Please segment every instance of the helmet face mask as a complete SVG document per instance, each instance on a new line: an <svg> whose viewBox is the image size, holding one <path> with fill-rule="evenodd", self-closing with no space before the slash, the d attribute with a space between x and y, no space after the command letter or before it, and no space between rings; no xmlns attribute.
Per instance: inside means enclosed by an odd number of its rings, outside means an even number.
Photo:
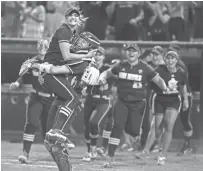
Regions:
<svg viewBox="0 0 203 171"><path fill-rule="evenodd" d="M77 53L79 51L84 51L82 52L87 53L91 50L96 49L99 47L100 43L99 39L96 36L89 32L84 32L79 35L75 34L72 38L71 41L72 47L71 45L71 50L75 53Z"/></svg>

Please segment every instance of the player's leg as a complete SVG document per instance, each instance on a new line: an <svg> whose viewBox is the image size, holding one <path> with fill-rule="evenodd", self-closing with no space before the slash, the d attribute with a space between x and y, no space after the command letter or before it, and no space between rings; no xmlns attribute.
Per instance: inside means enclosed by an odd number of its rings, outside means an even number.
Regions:
<svg viewBox="0 0 203 171"><path fill-rule="evenodd" d="M152 93L154 94L151 96L149 101L150 105L151 113L149 114L153 116L150 116L151 120L150 118L150 131L149 131L147 140L144 148L143 153L145 153L149 154L149 152L154 148L152 147L158 143L156 140L155 129L155 115L154 117L155 110L155 102L156 94ZM156 110L157 113L157 109ZM156 107L157 108L157 105Z"/></svg>
<svg viewBox="0 0 203 171"><path fill-rule="evenodd" d="M87 161L88 163L91 159L90 143L90 131L89 124L90 118L94 109L95 103L93 98L91 98L93 97L89 95L89 97L88 95L84 105L84 130L85 128L84 133L84 135L87 148L87 151L85 155L82 159L82 161Z"/></svg>
<svg viewBox="0 0 203 171"><path fill-rule="evenodd" d="M186 111L182 111L181 109L180 115L180 119L182 123L184 131L184 142L183 146L178 154L178 155L182 155L190 153L194 150L193 149L191 146L191 138L193 134L193 129L190 118L191 114L191 112L193 100L192 96L188 96L189 100L189 107Z"/></svg>
<svg viewBox="0 0 203 171"><path fill-rule="evenodd" d="M89 122L90 126L90 130L91 146L91 156L92 158L96 158L97 154L96 148L97 146L97 141L99 136L101 123L106 119L107 114L111 107L110 102L110 100L105 100L104 102L98 101L96 104L96 108L93 112Z"/></svg>
<svg viewBox="0 0 203 171"><path fill-rule="evenodd" d="M55 120L56 116L58 112L57 112L62 104L63 104L63 101L59 100L58 99L56 96L52 103L48 112L48 115L46 127L46 132L47 132L53 127Z"/></svg>
<svg viewBox="0 0 203 171"><path fill-rule="evenodd" d="M46 86L61 100L65 102L61 105L61 106L56 117L56 119L54 125L51 130L46 133L46 137L44 142L47 149L51 154L54 158L60 171L67 171L71 170L71 165L69 161L69 157L67 149L69 148L73 148L74 147L72 142L68 139L66 132L67 129L70 125L74 116L78 111L79 110L79 106L81 103L79 98L77 94L74 90L71 85L68 81L64 76L54 76L47 74L44 77L44 82L45 82L44 86Z"/></svg>
<svg viewBox="0 0 203 171"><path fill-rule="evenodd" d="M140 101L132 103L128 103L129 114L127 120L127 124L126 122L125 129L126 133L130 134L135 139L134 148L139 149L140 149L141 145L140 139L143 131L143 127L145 129L143 126L143 122L146 106L146 102L147 101L143 100L141 101ZM135 147L136 146L138 147Z"/></svg>
<svg viewBox="0 0 203 171"><path fill-rule="evenodd" d="M153 111L153 119L151 125L151 129L149 133L148 139L145 146L144 150L137 156L140 158L147 157L149 155L150 151L150 149L155 140L158 140L163 131L163 119L165 108L163 102L162 104L162 99L155 97L154 100Z"/></svg>
<svg viewBox="0 0 203 171"><path fill-rule="evenodd" d="M25 163L27 162L31 147L33 143L35 138L35 134L36 130L39 125L38 124L38 118L42 111L42 106L39 102L38 104L38 96L34 93L30 93L28 100L28 102L26 106L26 120L24 128L23 139L23 152L18 158L21 163Z"/></svg>
<svg viewBox="0 0 203 171"><path fill-rule="evenodd" d="M113 109L114 107L112 106L107 113L107 120L105 122L104 128L102 132L102 142L101 147L98 147L97 149L97 153L101 156L103 156L101 157L105 156L105 154L108 148L108 144L111 133L112 128L113 124Z"/></svg>
<svg viewBox="0 0 203 171"><path fill-rule="evenodd" d="M104 165L104 167L112 167L112 166L114 162L114 156L117 148L120 143L120 137L124 128L126 123L127 115L128 115L126 111L128 111L127 107L124 102L119 99L116 102L115 107L114 105L114 110L113 114L114 122L112 129L112 131L109 140L108 152L107 161Z"/></svg>
<svg viewBox="0 0 203 171"><path fill-rule="evenodd" d="M45 136L47 131L46 127L47 129L48 117L49 111L54 100L54 98L52 97L47 98L49 97L41 97L41 102L43 106L43 110L40 117L41 128L43 139L45 139Z"/></svg>
<svg viewBox="0 0 203 171"><path fill-rule="evenodd" d="M170 145L172 138L172 134L174 125L180 111L181 105L181 99L177 98L177 100L173 99L172 99L170 103L169 101L166 107L164 118L164 131L163 135L162 150L160 156L159 156L157 164L160 165L164 165L165 163L166 158L166 154Z"/></svg>

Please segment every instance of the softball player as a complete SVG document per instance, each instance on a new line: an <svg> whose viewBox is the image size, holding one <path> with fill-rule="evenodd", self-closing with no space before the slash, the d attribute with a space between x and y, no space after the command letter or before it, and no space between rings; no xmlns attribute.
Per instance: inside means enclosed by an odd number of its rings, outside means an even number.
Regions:
<svg viewBox="0 0 203 171"><path fill-rule="evenodd" d="M23 83L23 79L25 79L25 77L31 77L31 82L33 89L31 93L30 93L28 97L28 101L26 105L26 120L24 128L23 139L23 150L22 154L18 158L21 163L27 163L31 147L35 137L35 133L39 125L38 124L38 119L40 119L40 124L42 132L43 138L45 138L46 130L47 119L49 110L54 99L54 95L49 93L44 89L41 86L38 81L38 75L39 73L35 70L30 70L29 73L18 78L16 82L10 84L10 90L13 90L19 87ZM37 60L37 62L42 62L47 49L48 49L49 44L49 40L47 39L43 39L38 42L37 48L39 53L40 54L32 58Z"/></svg>
<svg viewBox="0 0 203 171"><path fill-rule="evenodd" d="M131 45L126 46L126 51L127 61L122 62L112 68L101 74L100 79L108 77L113 74L118 75L118 99L114 107L114 111L113 115L114 119L114 123L109 141L109 145L108 152L107 161L104 165L104 167L112 167L114 160L113 158L115 153L116 149L120 142L120 136L124 128L126 132L134 137L140 136L142 132L143 127L142 123L146 102L145 103L146 93L146 87L147 83L151 80L158 84L162 89L166 91L168 90L163 79L161 79L151 67L145 63L139 60L140 52L139 47L133 44L129 44ZM127 114L120 112L121 108L127 110L128 112Z"/></svg>

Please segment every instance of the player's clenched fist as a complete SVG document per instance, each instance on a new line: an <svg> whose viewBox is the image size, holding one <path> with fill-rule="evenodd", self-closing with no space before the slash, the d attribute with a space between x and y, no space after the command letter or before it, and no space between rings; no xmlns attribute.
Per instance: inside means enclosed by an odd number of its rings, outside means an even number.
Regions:
<svg viewBox="0 0 203 171"><path fill-rule="evenodd" d="M10 90L14 90L20 86L19 82L14 82L10 84L9 89Z"/></svg>

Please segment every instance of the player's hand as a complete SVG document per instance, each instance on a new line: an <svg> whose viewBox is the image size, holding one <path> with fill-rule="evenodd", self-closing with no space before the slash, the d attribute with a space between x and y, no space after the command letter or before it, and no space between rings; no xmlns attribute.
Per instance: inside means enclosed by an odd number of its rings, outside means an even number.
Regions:
<svg viewBox="0 0 203 171"><path fill-rule="evenodd" d="M189 104L188 100L184 100L183 103L183 111L185 111L189 108Z"/></svg>
<svg viewBox="0 0 203 171"><path fill-rule="evenodd" d="M32 68L37 69L39 70L40 66L40 64L38 63L34 63L33 65L32 63Z"/></svg>
<svg viewBox="0 0 203 171"><path fill-rule="evenodd" d="M163 94L171 94L171 92L169 88L167 87L163 92Z"/></svg>
<svg viewBox="0 0 203 171"><path fill-rule="evenodd" d="M11 91L16 89L19 88L20 85L19 82L14 82L10 84L9 89Z"/></svg>
<svg viewBox="0 0 203 171"><path fill-rule="evenodd" d="M93 49L95 50L91 50L86 56L85 54L85 58L92 58L96 55L97 49Z"/></svg>
<svg viewBox="0 0 203 171"><path fill-rule="evenodd" d="M138 21L137 19L133 18L129 20L129 23L134 26L137 27L139 22Z"/></svg>

